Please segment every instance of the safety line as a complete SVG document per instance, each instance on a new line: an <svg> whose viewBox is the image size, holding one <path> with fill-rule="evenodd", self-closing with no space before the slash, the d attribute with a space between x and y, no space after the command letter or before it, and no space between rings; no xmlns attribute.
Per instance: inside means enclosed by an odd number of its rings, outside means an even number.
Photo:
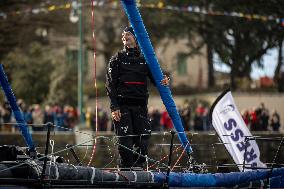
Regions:
<svg viewBox="0 0 284 189"><path fill-rule="evenodd" d="M112 141L109 137L93 135L93 134L86 133L79 131L75 131L73 132L77 132L81 133L94 137L95 139L88 140L87 142L84 142L73 146L71 147L87 146L83 144L90 142L89 141L93 141L93 140L101 138L102 139L106 139L134 153L141 155L141 154L138 153L117 142ZM205 167L232 167L239 166L236 164L221 164L217 165L205 165ZM161 163L161 162L142 155L143 158L144 157L153 162L155 162L154 164L149 167L152 167L157 164L161 164L165 166L167 166L163 163ZM64 151L70 149L68 148L61 151L59 151L52 154L56 154ZM277 137L269 137L273 140L275 138L279 138ZM69 130L73 130L68 128L62 127L63 128ZM276 164L274 163L266 163L267 165L270 164ZM55 127L59 127L61 126L52 125ZM224 144L223 143L217 143L213 143L215 144ZM46 126L46 124L43 124L41 125ZM181 146L180 144L178 148L182 147ZM10 124L15 124L13 123L7 123ZM35 125L33 124L27 124L30 125ZM109 163L107 164L110 164L113 160ZM199 144L197 145L201 145L203 144ZM272 168L268 168L266 169L270 169ZM166 155L164 158L167 157ZM228 143L224 143L225 144L227 144ZM177 149L174 150L177 151ZM1 170L0 173L2 172ZM266 139L268 139L267 137ZM202 166L204 166L203 164ZM176 165L175 167L177 167ZM13 168L12 166L11 168Z"/></svg>
<svg viewBox="0 0 284 189"><path fill-rule="evenodd" d="M177 160L174 165L171 169L170 172L172 172L176 165L178 163L185 152L186 148L189 144L189 141L186 146L184 148L181 154Z"/></svg>
<svg viewBox="0 0 284 189"><path fill-rule="evenodd" d="M95 134L97 134L98 130L98 98L97 81L97 75L96 58L96 43L95 30L94 23L95 25L94 14L94 7L93 0L91 0L91 4L92 10L91 12L92 16L92 35L94 51L93 53L94 63L94 76L95 94ZM94 144L91 157L87 166L91 166L90 165L94 157L96 149L97 139L96 141L95 139Z"/></svg>
<svg viewBox="0 0 284 189"><path fill-rule="evenodd" d="M158 164L159 163L163 160L167 158L169 155L168 154L166 155L159 160L159 161ZM180 144L179 143L179 147L178 147L172 152L175 152L180 148L183 146ZM149 169L155 166L157 163L156 161L155 163L149 166Z"/></svg>

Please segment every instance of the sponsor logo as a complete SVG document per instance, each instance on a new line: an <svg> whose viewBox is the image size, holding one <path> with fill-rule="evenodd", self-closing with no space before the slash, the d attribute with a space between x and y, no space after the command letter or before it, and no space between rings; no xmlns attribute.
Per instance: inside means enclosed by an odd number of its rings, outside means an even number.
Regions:
<svg viewBox="0 0 284 189"><path fill-rule="evenodd" d="M234 111L235 110L235 106L233 104L229 104L225 106L224 106L222 110L221 109L220 114L225 114L231 111Z"/></svg>

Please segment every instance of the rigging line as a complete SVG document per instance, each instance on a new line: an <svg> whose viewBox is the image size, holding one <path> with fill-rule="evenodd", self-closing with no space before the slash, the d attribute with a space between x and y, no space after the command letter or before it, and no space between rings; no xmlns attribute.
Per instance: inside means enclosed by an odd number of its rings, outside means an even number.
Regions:
<svg viewBox="0 0 284 189"><path fill-rule="evenodd" d="M97 139L102 138L106 138L107 140L107 137L101 136L97 136L87 141L74 145L70 147L68 147L62 150L60 150L50 154L48 155L54 155L68 150L72 148L77 147L80 145L85 144L91 141L94 141L97 137Z"/></svg>
<svg viewBox="0 0 284 189"><path fill-rule="evenodd" d="M136 151L129 148L121 144L117 141L113 141L113 140L107 137L103 136L93 136L96 138L94 139L89 140L89 141L102 138L106 139L122 147L127 150L132 151L130 152L135 153L139 155L140 154L136 152ZM157 162L157 161L158 160L155 160L151 158L150 158L147 156L141 155L141 157L143 157L153 162ZM82 143L80 144L75 145L72 147L76 147L80 145L84 144L86 143ZM114 136L113 135L113 139L115 139L118 137ZM163 163L162 164L166 166L167 165ZM162 162L158 162L159 163L160 163ZM67 149L69 149L68 147Z"/></svg>
<svg viewBox="0 0 284 189"><path fill-rule="evenodd" d="M115 153L114 152L112 156L111 153L112 152L109 153L111 158L112 158L110 162L105 165L102 169L111 169L107 167L110 165L113 161L114 163L114 161L116 157ZM109 149L109 151L110 151L110 150ZM116 167L116 169L117 169L117 168Z"/></svg>
<svg viewBox="0 0 284 189"><path fill-rule="evenodd" d="M136 160L132 165L131 167L132 167L137 163L140 158L141 154L141 146L139 149L139 155ZM142 136L140 135L139 139L140 137L140 144L142 144L141 139L142 141ZM147 155L145 156L147 157ZM145 159L147 160L147 158ZM135 147L134 146L134 148L135 148ZM135 149L135 151L136 151L136 150Z"/></svg>
<svg viewBox="0 0 284 189"><path fill-rule="evenodd" d="M35 159L36 160L41 160L45 158L46 158L51 155L55 155L63 152L68 150L73 147L75 147L78 145L73 145L75 146L69 147L68 148L58 151L57 151L53 153L46 155L48 156L43 156L39 158ZM21 166L27 164L26 162L20 164L4 169L0 170L0 173L2 173L2 172L10 170ZM84 141L84 142L77 144L80 145L85 144L91 142L89 141L93 141L95 139L91 139L87 141Z"/></svg>
<svg viewBox="0 0 284 189"><path fill-rule="evenodd" d="M110 146L109 145L103 144L99 144L96 146L99 146L103 148L106 147ZM77 146L78 148L81 147L85 147L94 146L90 144L89 145L87 144L88 145L83 145ZM59 145L57 145L56 148L64 148L67 146L65 145L66 146ZM37 146L36 148L38 149L42 148L46 148L42 146ZM24 146L23 148L25 149Z"/></svg>
<svg viewBox="0 0 284 189"><path fill-rule="evenodd" d="M136 151L129 148L123 145L118 142L116 142L114 143L122 147L127 150L131 151L131 152L141 156L142 157L147 159L153 162L158 162L158 161L148 157L144 155L142 155L137 152ZM167 165L163 163L159 162L160 163L167 167Z"/></svg>
<svg viewBox="0 0 284 189"><path fill-rule="evenodd" d="M171 168L170 172L172 172L176 165L180 160L182 156L183 156L187 146L189 145L189 140L188 142L184 148L180 156L177 160L173 167Z"/></svg>
<svg viewBox="0 0 284 189"><path fill-rule="evenodd" d="M65 127L56 125L53 125L53 127L56 127L61 128L67 131L70 131L79 133L91 136L97 136L92 134L81 132L83 131L76 131L70 128ZM151 134L141 134L146 136L149 135L165 135L169 134L169 135L171 134L168 131L164 132L151 132ZM33 126L46 126L46 124L28 124L26 125ZM141 135L126 135L124 136L116 136L119 137L136 137ZM265 137L268 139L279 139L279 140L282 138L278 137ZM204 133L187 133L193 136L194 135L200 135ZM6 123L4 124L11 125L17 125L17 123ZM207 134L203 134L206 135L217 135L215 134L209 133ZM233 136L231 135L222 135L225 136ZM253 136L256 137L261 137L259 136ZM178 132L176 133L180 133L182 132Z"/></svg>
<svg viewBox="0 0 284 189"><path fill-rule="evenodd" d="M54 127L61 128L67 131L77 132L83 134L89 135L91 136L95 136L88 133L85 133L81 131L76 131L71 128L61 126L53 124L52 126ZM149 135L162 135L160 134L166 135L170 135L170 132L168 131L165 131L161 132L151 132L151 134L141 134L146 136ZM46 126L46 124L27 124L25 125L32 126ZM136 137L141 135L126 135L124 136L117 136L120 137L132 137L130 136ZM6 123L4 124L11 125L16 125L19 123L13 122L15 123L11 122L10 123ZM193 135L199 135L203 133L192 133L188 132L188 134ZM215 135L217 134L208 133L208 135ZM180 133L182 132L178 132L176 133ZM232 135L227 135L230 136Z"/></svg>
<svg viewBox="0 0 284 189"><path fill-rule="evenodd" d="M82 164L85 159L88 152L89 146L90 145L83 145L86 146L86 151L81 161L80 161ZM78 147L79 147L79 146L78 145Z"/></svg>
<svg viewBox="0 0 284 189"><path fill-rule="evenodd" d="M71 131L75 133L78 133L94 137L97 137L98 135L87 133L83 132L78 130L79 131L74 130L71 128L69 128L61 126L55 125L51 125L54 127L61 128L67 131L70 131L71 133ZM46 126L46 124L27 124L29 125L33 125L40 126L38 125ZM13 123L8 123L11 124Z"/></svg>
<svg viewBox="0 0 284 189"><path fill-rule="evenodd" d="M93 0L91 0L91 5L92 9L91 13L92 17L92 35L94 51L93 53L94 63L94 76L95 94L95 134L97 134L98 130L98 98L97 81L97 75L96 58L96 43L95 30L94 23L95 25L94 14L94 4ZM90 165L94 157L96 148L97 140L96 141L95 139L94 144L91 157L87 166L91 166Z"/></svg>
<svg viewBox="0 0 284 189"><path fill-rule="evenodd" d="M102 169L107 169L107 166L111 164L113 162L114 162L116 156L114 155L110 157L112 158L110 162L105 165Z"/></svg>
<svg viewBox="0 0 284 189"><path fill-rule="evenodd" d="M76 131L72 129L60 126L54 125L52 126L54 127L63 128L63 129L75 132L76 133L84 134L90 136L94 137L98 136L97 134L98 132L94 134L87 133L80 131ZM142 134L140 135L131 135L119 136L115 136L118 138L127 137L131 137L144 136L148 136L152 134ZM156 135L161 135L161 133L159 134L160 133L156 133ZM46 126L44 123L43 126Z"/></svg>
<svg viewBox="0 0 284 189"><path fill-rule="evenodd" d="M233 144L234 143L232 143L224 142L218 142L209 144L201 143L191 143L192 146L211 146L212 144L217 145L224 145ZM170 146L170 144L168 143L163 143L159 144L153 144L156 146ZM173 144L173 146L179 146L182 144ZM243 141L235 143L234 144L239 144L243 143Z"/></svg>
<svg viewBox="0 0 284 189"><path fill-rule="evenodd" d="M160 164L162 164L167 167L167 165L163 163L159 162L156 160L153 159L148 157L149 156L140 154L134 150L127 147L119 143L118 140L114 141L113 142L113 143L118 145L129 151L131 151L131 152L136 154L139 155L147 160L149 160L153 162L158 162ZM113 136L113 139L117 139L117 138L117 136ZM107 138L108 140L112 141L111 139Z"/></svg>
<svg viewBox="0 0 284 189"><path fill-rule="evenodd" d="M81 16L81 20L82 24L80 27L82 27L81 30L82 28L82 33L86 32L83 30L85 29L84 26L84 20L85 22L84 18L84 14L83 16L84 10L84 6L83 5L84 1L82 0L80 1L81 7L81 14L80 12ZM86 156L88 151L88 146L87 146L84 157L80 162L81 163L82 163ZM83 49L83 56L84 54L84 47ZM85 56L82 57L85 58ZM95 140L96 142L96 137ZM84 60L83 62L85 62ZM96 133L95 134L96 136Z"/></svg>
<svg viewBox="0 0 284 189"><path fill-rule="evenodd" d="M67 130L68 130L82 134L84 134L90 136L97 136L98 131L97 134L95 131L95 134L86 133L81 131L76 131L65 127L54 125L52 126L60 128ZM118 138L127 137L136 137L141 135L126 135L124 136L117 136ZM143 136L148 136L152 134L150 134L140 134ZM156 133L156 135L159 135L159 133Z"/></svg>
<svg viewBox="0 0 284 189"><path fill-rule="evenodd" d="M198 143L193 143L190 145L195 146L212 146L212 144L217 145L231 144L233 143L214 143L210 144ZM170 146L170 144L168 143L164 143L160 144L153 144L153 146ZM87 144L85 145L81 145L77 147L79 147L94 146L91 144ZM97 146L108 146L110 145L101 144L97 144ZM181 144L173 144L173 146L181 146ZM45 148L43 147L37 146L37 148ZM108 138L105 135L100 135L105 137ZM237 144L242 143L240 142L236 143L234 144Z"/></svg>
<svg viewBox="0 0 284 189"><path fill-rule="evenodd" d="M83 144L90 143L88 142L92 141L96 139L91 139L89 140L88 140L73 146L65 148L65 149L57 151L53 153L46 155L48 156L43 156L39 158L38 158L34 160L40 160L45 158L51 155L55 155L61 153L65 151L67 151L71 148L76 147ZM26 162L20 164L1 170L0 169L0 173L19 167L26 164ZM138 154L136 151L132 150L125 146L119 143L116 144L119 145L124 148L133 152L133 153L137 153ZM157 161L153 159L143 155L140 155L143 157L148 159L149 160L153 162L157 162ZM97 136L97 138L107 138L105 137L101 136ZM167 165L163 163L160 163L166 167ZM106 139L110 140L109 138Z"/></svg>
<svg viewBox="0 0 284 189"><path fill-rule="evenodd" d="M158 161L148 167L149 169L153 167L158 163L159 163L164 160L164 159L168 157L168 154L163 157ZM180 148L183 146L180 144L179 147L178 147L172 152L175 152Z"/></svg>
<svg viewBox="0 0 284 189"><path fill-rule="evenodd" d="M273 169L275 166L276 161L279 154L279 153L284 141L284 137L282 137L282 138L279 145L274 157L273 160L270 173L268 174L271 175L273 170Z"/></svg>
<svg viewBox="0 0 284 189"><path fill-rule="evenodd" d="M88 141L95 140L101 138L107 139L108 140L114 143L115 143L120 146L127 150L128 150L135 153L139 155L140 154L135 151L131 149L130 149L127 147L123 145L116 141L116 142L109 138L104 136L98 136L92 135L95 139L92 139ZM157 162L157 160L152 159L147 156L141 155L143 157L153 162ZM75 147L76 147L80 145L84 144L86 143L81 143L83 144L79 144L72 146ZM90 134L85 133L88 135L90 135ZM113 137L116 138L116 136ZM65 148L68 149L70 148Z"/></svg>
<svg viewBox="0 0 284 189"><path fill-rule="evenodd" d="M106 139L111 140L109 138L105 137ZM272 137L270 138L275 138L273 137ZM147 157L146 157L147 159L149 158ZM88 133L88 135L89 135L89 134ZM129 150L129 149L128 148L128 150Z"/></svg>
<svg viewBox="0 0 284 189"><path fill-rule="evenodd" d="M56 127L71 131L75 133L85 134L86 135L94 137L96 137L99 135L95 135L93 134L87 133L80 131L74 131L73 129L60 126L56 125L51 125L54 127ZM279 137L266 137L265 139L267 140L271 139L272 140L276 140L276 139L281 141L281 138ZM161 132L154 132L156 133L151 133L151 135L160 135L164 134L164 135L168 133L169 132L165 132L159 133ZM122 137L136 137L141 135L126 135L124 136L116 136L117 138ZM35 125L40 126L38 125L46 126L46 124L26 124L29 125ZM227 143L220 142L216 143L213 144L230 144L232 143ZM6 123L4 124L11 125L18 124L16 123ZM192 144L195 145L208 145L206 144ZM158 145L169 145L167 144L155 144ZM144 135L150 135L148 134L141 134ZM226 136L232 136L230 135L223 135ZM253 136L256 137L262 137L260 136ZM179 144L173 144L176 145L181 145ZM198 134L200 133L196 133L194 134ZM207 135L211 135L210 133ZM240 143L242 142L237 142Z"/></svg>
<svg viewBox="0 0 284 189"><path fill-rule="evenodd" d="M212 146L213 154L215 160L215 164L218 165L218 162L216 152L215 145L213 142ZM218 171L218 166L216 168Z"/></svg>
<svg viewBox="0 0 284 189"><path fill-rule="evenodd" d="M108 145L108 148L110 156L112 159L109 163L104 166L104 168L105 168L113 162L116 156L114 152L113 155L111 154L110 145ZM115 143L113 141L110 142Z"/></svg>
<svg viewBox="0 0 284 189"><path fill-rule="evenodd" d="M194 143L190 144L192 145L195 146L193 145L207 146L211 146L213 144L217 145L232 144L232 143L228 143L218 142L216 143L207 144L203 143ZM162 143L158 144L153 144L156 146L169 146L172 144L166 143ZM172 145L174 146L179 146L182 144L176 144L178 143L174 144ZM238 143L233 143L235 144L236 144Z"/></svg>
<svg viewBox="0 0 284 189"><path fill-rule="evenodd" d="M200 164L202 165L197 165L197 166L212 167L235 167L239 165L244 165L242 164L218 164L216 165L212 164L210 165L206 164L208 165ZM274 164L272 163L265 163L268 164ZM282 164L276 164L279 165L284 165ZM250 164L245 164L248 165L252 165ZM176 166L174 167L178 167L180 166ZM108 168L106 169L110 169L112 168ZM269 169L271 168L266 168ZM156 162L158 162L157 160ZM104 169L103 167L102 169Z"/></svg>
<svg viewBox="0 0 284 189"><path fill-rule="evenodd" d="M160 163L161 160L159 161L154 160L155 162L154 164L149 167L150 168L154 166L155 164ZM219 164L217 164L213 166L220 167L221 167L221 164L218 165ZM107 138L105 139L112 140L106 137L102 136L100 136L103 138ZM176 149L174 150L176 151L182 146L180 146ZM146 158L151 160L152 162L153 160L149 159L151 158L146 157ZM81 144L76 145L79 146L83 144ZM127 148L122 145L121 146L125 148ZM109 163L107 164L110 164L113 160ZM234 166L237 166L235 163ZM106 167L105 165L104 169ZM118 145L120 145L119 143ZM128 150L130 150L129 148ZM167 157L166 155L165 157Z"/></svg>
<svg viewBox="0 0 284 189"><path fill-rule="evenodd" d="M125 146L124 146L121 144L117 142L116 143L124 148L133 152L135 153L137 152L133 150L128 148ZM159 163L161 162L148 158L150 157L145 156L145 158L150 160L156 162L154 165L158 163ZM107 139L111 141L112 141L112 140L106 137L102 137ZM136 154L141 155L139 153ZM108 163L109 165L112 161L109 163ZM115 138L117 137L115 136L114 136Z"/></svg>

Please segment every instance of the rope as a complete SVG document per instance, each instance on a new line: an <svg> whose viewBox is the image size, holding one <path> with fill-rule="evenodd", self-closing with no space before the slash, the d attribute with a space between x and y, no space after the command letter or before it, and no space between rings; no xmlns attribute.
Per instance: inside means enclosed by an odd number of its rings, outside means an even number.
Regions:
<svg viewBox="0 0 284 189"><path fill-rule="evenodd" d="M177 160L176 162L170 171L171 172L172 172L178 162L179 162L185 151L187 146L189 145L189 141L184 148L180 156Z"/></svg>
<svg viewBox="0 0 284 189"><path fill-rule="evenodd" d="M165 156L161 158L158 162L159 163L168 157L170 155L165 155ZM149 169L153 167L158 163L156 161L155 163L151 165L148 167ZM181 144L180 146L176 148L173 152L179 151L177 150L182 147Z"/></svg>
<svg viewBox="0 0 284 189"><path fill-rule="evenodd" d="M89 136L91 136L95 138L88 141L95 141L100 138L103 138L108 140L112 142L117 145L118 145L127 150L131 151L131 152L141 156L142 157L147 159L153 162L161 163L159 162L158 161L138 153L136 151L129 148L123 145L116 141L112 141L110 138L103 136L98 136L97 134L93 135L93 134L86 133L79 131L73 131L75 132L85 134ZM75 145L72 147L76 147L81 145L83 144L77 144L79 145ZM69 130L71 129L68 128L62 127ZM162 164L166 166L163 162ZM57 125L53 125L54 127ZM117 138L117 136L114 137ZM70 148L65 148L68 149ZM86 143L82 143L84 144Z"/></svg>
<svg viewBox="0 0 284 189"><path fill-rule="evenodd" d="M61 153L68 150L73 147L77 147L76 146L88 143L91 141L95 140L94 139L90 139L90 140L82 142L82 143L69 147L65 149L61 150L58 151L47 155L48 156L43 156L39 158L35 159L36 160L40 160L45 158L49 156L49 155L53 155ZM26 164L26 162L20 164L13 166L12 166L8 168L0 170L0 173L7 171L11 169L13 169L21 166Z"/></svg>
<svg viewBox="0 0 284 189"><path fill-rule="evenodd" d="M86 145L86 150L84 155L81 161L82 165L83 163L83 162L85 159L87 155L89 147L89 145Z"/></svg>
<svg viewBox="0 0 284 189"><path fill-rule="evenodd" d="M215 160L215 164L218 165L217 157L216 153L215 144L214 143L212 144L213 156ZM218 171L218 166L216 168Z"/></svg>
<svg viewBox="0 0 284 189"><path fill-rule="evenodd" d="M151 161L152 162L156 162L148 167L151 168L157 164L166 166L165 164L160 162L161 160L165 159L168 155L165 156L159 161L152 159L146 156L144 156L131 149L130 149L123 145L119 143L117 142L119 141L114 141L108 137L104 136L97 136L97 133L96 135L88 133L85 133L81 131L74 131L76 133L81 133L94 137L94 139L89 140L86 142L81 143L73 146L74 147L84 146L88 146L89 145L84 145L85 143L99 139L106 139L113 143L114 144L118 145L134 153L136 153L141 156L146 158L146 159ZM207 165L204 167L217 167L215 168L222 167L232 167L239 166L236 164L229 165L227 164L217 164L215 165L209 166L211 165ZM212 146L213 150L213 154L215 157L215 159L216 163L217 163L217 161L215 149L215 145L222 145L227 144L229 143L216 142L218 143L209 144ZM270 137L264 139L269 139L273 141L277 141L281 138L277 137ZM73 130L69 128L53 125L55 127L59 127L64 129L73 131ZM65 149L51 154L55 154L60 153L70 148ZM112 159L107 165L111 164L113 162L114 158L113 156ZM3 170L0 171L0 173L3 171L14 168L15 167L10 167L10 168ZM178 150L181 146L180 146L174 150L174 152ZM181 154L178 161L180 161L181 157L184 154ZM265 163L274 165L276 163L274 162L272 163ZM260 136L255 139L262 139ZM177 164L176 162L174 166L175 168L179 166L175 166ZM207 145L205 144L196 144L199 145ZM165 132L159 134L166 134L166 132ZM21 165L17 165L16 167L23 165L22 163ZM6 123L9 124L15 124L13 123ZM26 124L29 125L35 125L33 124ZM45 126L47 125L43 124L41 125ZM116 137L112 137L116 139L118 138ZM265 169L270 169L271 171L271 168L267 168ZM38 159L45 158L43 157L42 157ZM161 144L164 145L168 145L166 144ZM281 165L283 164L279 164L277 165ZM107 166L103 167L106 168L106 167ZM158 134L160 133L155 133Z"/></svg>
<svg viewBox="0 0 284 189"><path fill-rule="evenodd" d="M94 25L95 21L94 20L94 5L93 0L91 0L91 4L92 10L91 12L92 16L92 32L93 44L94 50L93 54L94 62L94 76L95 94L95 131L96 135L98 131L98 94L97 85L97 81L96 76L97 78L96 71L97 73L96 60L96 41ZM97 140L96 141L95 139L94 144L91 157L89 161L88 166L90 165L94 157L96 148Z"/></svg>
<svg viewBox="0 0 284 189"><path fill-rule="evenodd" d="M84 133L86 134L94 137L93 139L86 141L88 142L83 142L79 144L72 146L75 147L84 146L84 144L97 139L106 139L124 148L133 152L134 153L136 153L136 151L134 151L121 144L116 141L112 141L109 137L93 135L88 133ZM236 164L217 164L215 165L203 165L201 166L208 167L232 167L239 166ZM158 163L164 165L166 164L159 162L162 160L158 161L157 161L146 156L145 157L145 158L153 162L155 162L154 164L150 166L150 168L157 164ZM0 171L0 173L5 171L11 169L18 167L25 164L24 162L23 164L17 165ZM182 153L179 158L171 170L172 172L173 168L175 168L180 167L175 165L180 161L180 160L183 155ZM61 150L50 154L52 155L60 153L65 151L69 149L68 147L67 149ZM215 148L215 145L211 144L214 152L216 163L217 163ZM173 151L176 151L182 146L180 146ZM45 156L37 159L38 160L45 158ZM279 137L271 137L272 140ZM275 165L275 162L271 163L265 163ZM108 163L108 165L114 160L114 156L110 163ZM84 132L76 131L75 132L83 133ZM213 143L216 144L223 144L221 143ZM164 159L168 156L166 156L161 159ZM271 171L271 168L264 168L266 169L270 169ZM64 129L68 129L70 128L66 128ZM281 165L283 164L279 164L277 165ZM112 137L115 138L116 140L116 137ZM241 163L240 165L242 165ZM109 167L108 169L110 169ZM184 151L183 152L184 154Z"/></svg>

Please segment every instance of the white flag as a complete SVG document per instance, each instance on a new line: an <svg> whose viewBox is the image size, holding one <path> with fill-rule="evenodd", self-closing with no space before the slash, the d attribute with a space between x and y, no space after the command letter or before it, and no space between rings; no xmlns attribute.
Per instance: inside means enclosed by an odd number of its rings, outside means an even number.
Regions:
<svg viewBox="0 0 284 189"><path fill-rule="evenodd" d="M236 106L232 96L230 90L226 90L218 97L214 103L211 108L209 117L212 124L225 146L228 151L236 164L241 164L245 161L246 167L265 167L267 166L260 161L260 154L258 146L255 140L250 140L246 142L245 141L246 136L252 136L243 119ZM242 172L243 166L239 165L238 167ZM244 171L250 171L251 169L245 167Z"/></svg>

